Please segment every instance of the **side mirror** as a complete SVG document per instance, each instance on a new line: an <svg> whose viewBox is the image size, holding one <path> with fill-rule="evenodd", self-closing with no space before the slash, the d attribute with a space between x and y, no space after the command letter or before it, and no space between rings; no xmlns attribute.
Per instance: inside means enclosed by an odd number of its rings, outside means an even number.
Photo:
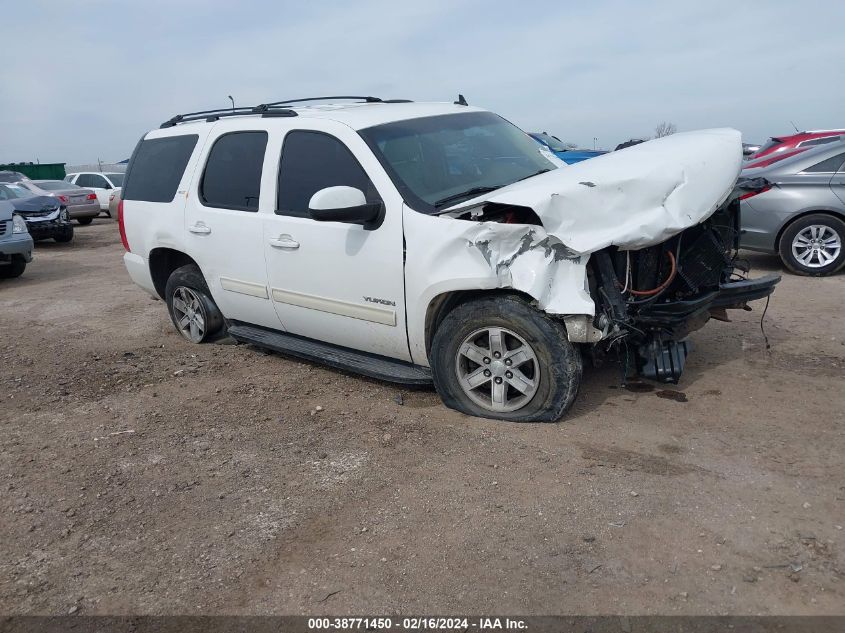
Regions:
<svg viewBox="0 0 845 633"><path fill-rule="evenodd" d="M367 229L374 229L380 224L383 217L383 203L368 203L363 192L357 188L346 186L333 186L317 191L311 198L309 202L309 213L314 220L361 224Z"/></svg>

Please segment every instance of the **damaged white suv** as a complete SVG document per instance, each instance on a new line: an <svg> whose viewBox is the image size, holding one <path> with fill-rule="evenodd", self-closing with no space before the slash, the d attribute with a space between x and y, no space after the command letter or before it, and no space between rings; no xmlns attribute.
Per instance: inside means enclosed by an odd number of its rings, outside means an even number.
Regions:
<svg viewBox="0 0 845 633"><path fill-rule="evenodd" d="M176 116L140 139L128 168L118 215L127 269L137 285L165 300L177 331L196 344L228 334L234 339L381 379L408 384L433 383L446 405L468 414L517 421L558 421L578 394L583 354L619 353L627 374L676 383L688 351L685 337L712 317L770 294L779 277L745 280L735 264L739 225L736 181L743 158L739 132L726 129L677 134L567 167L518 128L494 114L465 104L384 101L372 97L340 97L291 101Z"/></svg>

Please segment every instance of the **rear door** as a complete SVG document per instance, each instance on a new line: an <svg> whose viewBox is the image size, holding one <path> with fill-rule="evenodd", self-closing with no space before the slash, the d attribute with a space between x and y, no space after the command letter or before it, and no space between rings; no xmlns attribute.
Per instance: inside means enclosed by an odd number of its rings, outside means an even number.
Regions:
<svg viewBox="0 0 845 633"><path fill-rule="evenodd" d="M262 209L272 213L274 202L274 174L275 158L271 159L272 167L265 166L270 133L264 121L256 118L244 129L242 121L236 129L230 120L215 125L204 147L187 199L185 215L185 238L188 251L201 268L212 295L226 318L282 330L269 296L263 246Z"/></svg>

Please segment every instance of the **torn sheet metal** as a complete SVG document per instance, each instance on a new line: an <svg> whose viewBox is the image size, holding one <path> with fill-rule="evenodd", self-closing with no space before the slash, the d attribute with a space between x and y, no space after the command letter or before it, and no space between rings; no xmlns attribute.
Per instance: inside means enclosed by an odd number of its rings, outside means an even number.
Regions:
<svg viewBox="0 0 845 633"><path fill-rule="evenodd" d="M626 249L638 249L657 244L710 216L730 194L741 168L742 154L740 133L732 129L714 129L672 135L601 156L515 183L447 210L452 215L490 202L530 207L540 218L547 233L569 248L580 253L589 253L611 245Z"/></svg>
<svg viewBox="0 0 845 633"><path fill-rule="evenodd" d="M573 253L540 226L469 221L421 214L405 207L404 228L406 243L406 298L422 307L406 311L409 341L414 362L427 366L428 360L425 345L425 325L426 309L438 295L454 291L511 288L526 293L535 299L539 308L551 314L575 314L594 315L595 307L587 286L586 268L589 257Z"/></svg>

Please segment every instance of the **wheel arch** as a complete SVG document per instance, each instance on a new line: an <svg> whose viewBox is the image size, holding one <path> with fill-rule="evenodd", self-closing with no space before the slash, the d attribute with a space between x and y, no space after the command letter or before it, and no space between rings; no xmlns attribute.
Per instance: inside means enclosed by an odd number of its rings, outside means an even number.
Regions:
<svg viewBox="0 0 845 633"><path fill-rule="evenodd" d="M537 301L527 293L512 289L499 289L461 290L448 291L435 296L428 304L425 317L425 346L426 356L430 357L431 344L438 326L449 313L459 305L467 301L483 297L498 296L514 296L524 299L528 304L535 305Z"/></svg>
<svg viewBox="0 0 845 633"><path fill-rule="evenodd" d="M166 284L168 279L174 270L183 266L191 264L195 265L199 268L195 260L185 253L171 248L161 247L150 250L149 259L149 265L151 278L157 294L161 299L166 300L165 293Z"/></svg>

